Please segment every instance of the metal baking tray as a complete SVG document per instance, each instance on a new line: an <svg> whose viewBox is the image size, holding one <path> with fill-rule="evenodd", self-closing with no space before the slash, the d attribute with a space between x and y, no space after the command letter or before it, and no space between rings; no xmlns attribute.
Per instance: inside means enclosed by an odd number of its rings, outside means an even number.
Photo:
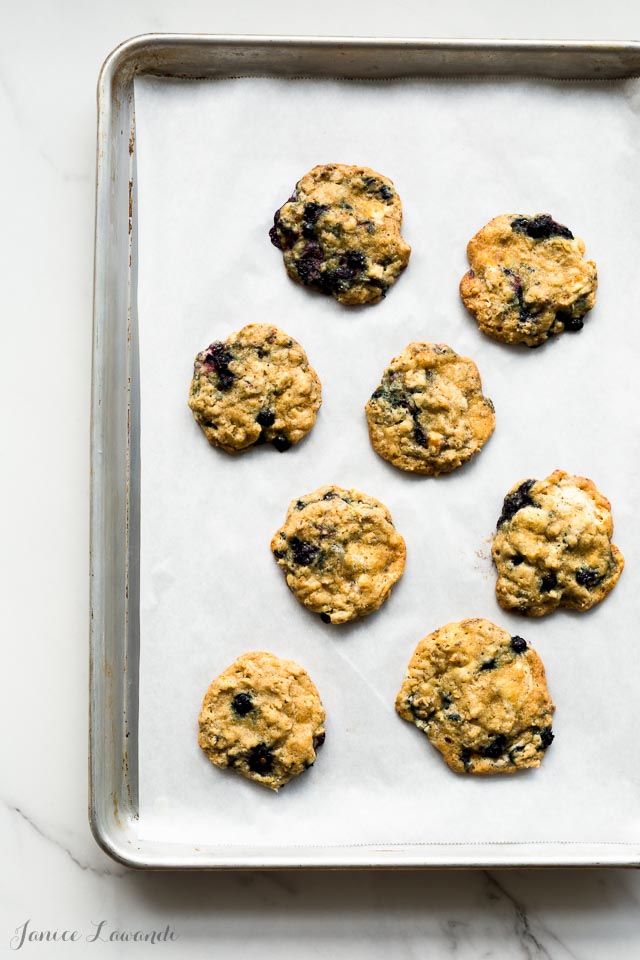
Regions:
<svg viewBox="0 0 640 960"><path fill-rule="evenodd" d="M112 857L130 867L183 869L250 868L361 868L640 865L640 845L607 843L522 844L518 843L386 845L332 847L310 846L275 849L229 848L143 841L138 834L138 764L137 741L139 630L140 433L136 294L137 276L137 236L134 77L144 75L178 78L212 78L246 76L342 78L347 79L402 78L528 77L549 79L612 80L640 75L640 44L633 42L465 41L453 40L166 35L146 35L126 41L108 57L101 72L98 89L97 194L95 257L91 473L90 776L89 818L96 841Z"/></svg>

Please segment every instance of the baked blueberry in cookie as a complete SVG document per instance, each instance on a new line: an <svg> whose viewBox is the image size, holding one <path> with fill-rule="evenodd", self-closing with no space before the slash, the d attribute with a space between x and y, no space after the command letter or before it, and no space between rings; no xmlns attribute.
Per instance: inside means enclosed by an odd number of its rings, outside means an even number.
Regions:
<svg viewBox="0 0 640 960"><path fill-rule="evenodd" d="M333 297L342 303L352 305L379 302L407 265L411 249L401 236L402 205L392 181L369 168L339 164L328 164L315 167L298 182L292 197L276 212L270 234L271 242L282 251L287 272L294 281Z"/></svg>
<svg viewBox="0 0 640 960"><path fill-rule="evenodd" d="M395 528L388 510L380 501L356 490L346 490L336 486L326 486L291 502L284 523L271 540L272 554L285 574L287 584L301 604L322 617L324 623L338 624L365 616L379 608L389 596L394 585L401 578L405 564L405 542Z"/></svg>
<svg viewBox="0 0 640 960"><path fill-rule="evenodd" d="M325 740L325 711L316 688L306 671L295 662L281 659L267 652L251 652L240 657L211 683L205 695L199 718L199 744L214 765L224 768L231 768L243 776L276 790L314 764L317 750Z"/></svg>
<svg viewBox="0 0 640 960"><path fill-rule="evenodd" d="M303 438L313 427L321 401L321 384L301 345L277 327L265 324L251 324L222 341L214 342L196 356L188 403L208 442L229 452L240 452L263 443L270 443L282 453Z"/></svg>
<svg viewBox="0 0 640 960"><path fill-rule="evenodd" d="M511 773L522 769L539 766L554 737L551 727L554 708L547 687L544 667L539 656L523 638L515 637L487 620L476 618L447 624L419 642L409 664L406 676L396 699L396 709L399 715L422 730L452 770L459 773L478 774Z"/></svg>
<svg viewBox="0 0 640 960"><path fill-rule="evenodd" d="M509 214L495 217L470 240L467 250L471 268L462 279L460 286L461 297L466 307L474 316L480 329L491 337L506 343L522 343L533 347L562 332L579 330L583 327L585 314L595 305L597 275L595 262L584 259L585 244L565 226L558 223L548 214L529 216Z"/></svg>
<svg viewBox="0 0 640 960"><path fill-rule="evenodd" d="M493 402L483 395L480 376L474 362L457 354L445 344L413 342L391 362L365 408L371 443L378 454L402 470L434 476L452 471L475 455L492 434L496 424Z"/></svg>
<svg viewBox="0 0 640 960"><path fill-rule="evenodd" d="M623 569L624 559L619 549L612 543L613 523L609 501L599 492L591 480L557 470L544 480L529 479L518 484L506 495L493 541L492 554L497 570L496 596L503 609L533 616L543 616L562 606L583 611L602 601L614 587Z"/></svg>

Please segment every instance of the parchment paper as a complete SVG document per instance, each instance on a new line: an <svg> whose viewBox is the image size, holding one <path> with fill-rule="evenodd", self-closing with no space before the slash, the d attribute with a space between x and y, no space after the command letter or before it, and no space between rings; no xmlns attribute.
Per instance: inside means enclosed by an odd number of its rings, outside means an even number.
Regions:
<svg viewBox="0 0 640 960"><path fill-rule="evenodd" d="M140 831L144 837L186 842L269 845L519 841L637 841L640 836L640 799L637 709L640 675L639 640L638 400L638 284L640 197L637 86L526 81L359 82L253 79L196 82L136 79L142 488L139 761ZM444 623L470 616L484 616L527 639L542 654L556 707L555 740L539 770L509 777L467 778L452 774L424 735L395 715L394 700L416 641ZM496 605L489 542L506 490L520 478L546 476L556 467L591 477L613 504L616 538L628 566L609 599L586 615L561 611L537 621L508 615ZM318 162L366 164L393 178L405 207L404 235L414 248L408 270L380 305L353 310L291 283L267 235L274 211L286 200L298 178ZM457 286L466 269L465 242L490 218L502 212L549 212L584 239L600 273L598 301L581 334L563 336L537 350L507 348L484 337L459 301ZM291 499L327 483L358 487L385 502L407 543L407 571L383 609L356 625L332 629L296 603L269 552L269 542ZM210 448L186 405L195 352L254 321L276 323L300 341L323 382L323 405L315 428L303 443L282 455L267 446L236 458ZM197 745L197 716L206 687L239 653L262 648L305 665L327 708L327 739L314 768L276 794L211 765ZM369 444L363 407L389 360L415 339L442 341L475 360L498 415L495 434L478 457L446 478L430 479L406 475L376 456Z"/></svg>

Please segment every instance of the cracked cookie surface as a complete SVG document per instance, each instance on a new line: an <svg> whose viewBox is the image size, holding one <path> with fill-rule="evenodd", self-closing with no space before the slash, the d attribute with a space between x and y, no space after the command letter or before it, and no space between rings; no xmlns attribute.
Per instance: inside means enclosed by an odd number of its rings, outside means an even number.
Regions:
<svg viewBox="0 0 640 960"><path fill-rule="evenodd" d="M394 527L389 511L379 500L353 489L346 490L334 485L327 485L290 503L283 526L274 535L271 542L272 553L285 574L287 585L301 603L328 623L338 624L365 616L379 608L389 596L392 588L404 571L406 550L404 540Z"/></svg>
<svg viewBox="0 0 640 960"><path fill-rule="evenodd" d="M343 304L353 305L378 302L407 266L411 249L401 236L402 204L392 181L367 167L338 164L326 164L315 167L298 182L293 195L276 213L270 235L272 243L282 251L287 272L294 281L332 296Z"/></svg>
<svg viewBox="0 0 640 960"><path fill-rule="evenodd" d="M498 572L496 587L497 600L504 609L533 616L544 616L561 606L583 611L602 601L614 587L624 567L624 559L619 549L612 543L613 523L609 501L597 489L591 480L557 470L544 480L529 479L516 484L506 496L492 547L492 556Z"/></svg>
<svg viewBox="0 0 640 960"><path fill-rule="evenodd" d="M595 262L584 259L585 244L566 227L556 222L547 214L539 214L533 217L510 214L495 217L473 237L466 248L471 268L461 280L460 293L465 306L474 316L480 329L486 334L505 343L522 343L533 347L564 331L576 331L582 329L584 316L595 304L597 275Z"/></svg>
<svg viewBox="0 0 640 960"><path fill-rule="evenodd" d="M445 625L420 641L411 659L406 676L396 700L397 713L424 732L452 770L459 773L481 774L510 773L530 767L538 767L553 738L551 726L554 707L547 688L544 667L539 656L522 637L511 635L485 619L473 618Z"/></svg>
<svg viewBox="0 0 640 960"><path fill-rule="evenodd" d="M413 342L385 370L380 386L374 392L365 408L371 443L378 454L400 469L433 476L452 471L476 454L492 434L495 426L494 404L483 395L480 375L474 362L458 355L445 344Z"/></svg>
<svg viewBox="0 0 640 960"><path fill-rule="evenodd" d="M311 766L316 758L316 751L325 740L325 711L316 688L306 671L295 662L278 658L270 653L257 651L244 654L213 680L205 695L199 718L199 744L213 764L223 768L231 768L243 776L276 790Z"/></svg>
<svg viewBox="0 0 640 960"><path fill-rule="evenodd" d="M321 387L319 379L300 344L277 327L264 324L250 324L223 341L216 341L196 356L188 403L210 444L231 452L239 452L262 443L271 443L281 452L300 441L313 427L321 401Z"/></svg>

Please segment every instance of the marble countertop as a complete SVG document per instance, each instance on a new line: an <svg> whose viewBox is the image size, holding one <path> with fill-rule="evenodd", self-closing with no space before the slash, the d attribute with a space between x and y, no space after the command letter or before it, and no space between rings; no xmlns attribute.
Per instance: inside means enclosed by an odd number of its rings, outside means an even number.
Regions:
<svg viewBox="0 0 640 960"><path fill-rule="evenodd" d="M4 7L0 35L0 114L2 118L3 226L3 391L7 444L2 479L5 558L5 652L0 823L4 867L0 881L0 950L48 958L91 955L91 947L113 957L179 956L187 959L250 955L252 950L280 957L553 958L624 960L640 956L640 872L618 870L496 871L492 872L164 874L130 872L108 859L95 845L87 823L88 543L90 361L95 152L95 86L102 59L125 37L152 31L428 36L629 39L640 37L640 9L623 0L612 0L605 6L543 0L528 8L503 0L460 0L437 6L417 0L389 6L381 0L325 0L323 6L247 0L228 5L204 0L183 0L179 8L168 0L114 0L108 5L81 4L79 0L25 0Z"/></svg>

